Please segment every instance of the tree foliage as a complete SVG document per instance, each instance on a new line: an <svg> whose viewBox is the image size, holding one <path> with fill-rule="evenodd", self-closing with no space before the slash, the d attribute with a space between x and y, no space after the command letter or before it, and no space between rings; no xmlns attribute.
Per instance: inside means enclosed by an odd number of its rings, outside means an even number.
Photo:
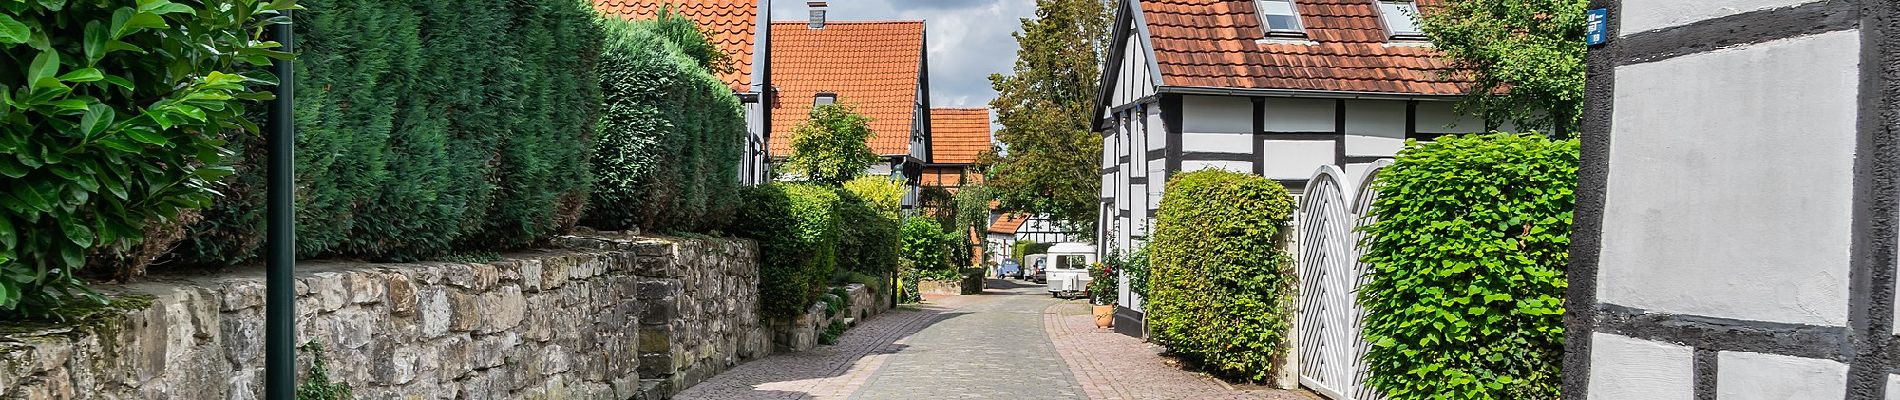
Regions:
<svg viewBox="0 0 1900 400"><path fill-rule="evenodd" d="M862 174L879 160L879 156L869 147L869 141L876 134L867 127L870 119L856 112L851 106L843 104L831 104L814 107L810 119L797 126L794 131L791 144L792 150L784 166L809 181L837 185L853 179Z"/></svg>
<svg viewBox="0 0 1900 400"><path fill-rule="evenodd" d="M587 161L600 99L595 67L603 37L589 4L568 0L521 0L501 3L473 0L302 0L311 11L297 14L298 49L296 123L298 254L303 258L342 257L386 261L417 260L463 249L493 250L528 246L571 227L580 218L591 182ZM224 194L189 231L189 238L174 255L178 263L217 266L253 261L263 241L261 141L239 137L238 178L219 190Z"/></svg>
<svg viewBox="0 0 1900 400"><path fill-rule="evenodd" d="M1497 129L1502 122L1509 121L1520 130L1550 131L1566 137L1577 131L1585 94L1586 12L1588 0L1448 0L1429 10L1420 19L1421 28L1441 54L1450 59L1460 71L1448 73L1467 74L1473 79L1469 97L1460 105L1460 111L1485 117L1488 131Z"/></svg>
<svg viewBox="0 0 1900 400"><path fill-rule="evenodd" d="M1057 220L1082 225L1076 232L1092 233L1099 203L1101 138L1091 131L1091 110L1100 85L1098 73L1108 43L1109 7L1101 0L1038 0L1035 18L1022 20L1022 31L1013 34L1020 47L1012 73L1008 75L997 74L989 77L999 96L991 103L1003 128L996 134L1006 151L986 154L983 164L991 165L985 180L994 189L1004 211L1051 215Z"/></svg>
<svg viewBox="0 0 1900 400"><path fill-rule="evenodd" d="M788 320L801 314L817 300L837 267L839 242L842 231L838 209L841 198L835 189L819 185L775 183L743 189L744 204L729 231L757 240L763 254L759 287L762 314L768 318Z"/></svg>
<svg viewBox="0 0 1900 400"><path fill-rule="evenodd" d="M874 207L878 211L893 219L897 218L901 209L905 189L903 180L885 176L862 176L843 183L843 188Z"/></svg>
<svg viewBox="0 0 1900 400"><path fill-rule="evenodd" d="M1154 341L1201 363L1213 373L1257 381L1267 378L1275 366L1273 360L1287 350L1282 345L1291 326L1297 280L1293 270L1293 262L1285 247L1289 220L1295 206L1292 198L1280 183L1255 175L1217 170L1204 170L1179 174L1170 179L1159 211L1156 230L1151 244L1150 295L1145 304Z"/></svg>
<svg viewBox="0 0 1900 400"><path fill-rule="evenodd" d="M252 135L259 129L246 118L249 102L271 98L269 93L253 90L276 83L266 69L273 59L289 57L260 36L266 26L286 22L276 14L296 7L294 1L223 0L189 1L143 0L136 3L121 1L10 1L0 5L0 43L7 68L0 75L0 235L0 315L49 316L53 309L79 296L104 301L84 287L77 275L92 254L114 255L141 244L147 224L172 224L182 211L210 204L215 182L233 173L226 158L233 150L225 135Z"/></svg>
<svg viewBox="0 0 1900 400"><path fill-rule="evenodd" d="M585 223L598 228L619 230L634 226L663 231L703 231L722 227L736 207L737 167L742 155L746 130L743 109L727 85L712 73L723 52L712 46L693 20L665 10L654 20L633 21L609 18L602 20L608 38L599 64L603 104L592 160L595 182Z"/></svg>
<svg viewBox="0 0 1900 400"><path fill-rule="evenodd" d="M935 219L913 217L906 220L901 230L901 257L919 271L941 271L951 269L948 251L954 242L954 238L945 232Z"/></svg>
<svg viewBox="0 0 1900 400"><path fill-rule="evenodd" d="M1392 399L1558 399L1563 351L1563 295L1579 153L1576 140L1556 141L1539 135L1498 135L1449 137L1430 143L1409 142L1392 165L1379 174L1375 187L1379 196L1370 210L1375 222L1364 227L1363 255L1371 280L1358 292L1366 313L1363 330L1372 347L1365 357L1372 375L1368 382Z"/></svg>

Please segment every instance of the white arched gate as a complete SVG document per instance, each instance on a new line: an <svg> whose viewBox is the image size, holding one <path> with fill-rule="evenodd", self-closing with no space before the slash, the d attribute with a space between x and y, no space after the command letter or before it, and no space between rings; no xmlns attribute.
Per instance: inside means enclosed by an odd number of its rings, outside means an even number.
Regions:
<svg viewBox="0 0 1900 400"><path fill-rule="evenodd" d="M1343 172L1335 166L1322 166L1308 183L1300 205L1298 270L1301 286L1296 322L1301 385L1335 400L1375 400L1384 398L1364 385L1368 370L1363 358L1368 346L1360 331L1364 314L1356 299L1357 291L1366 281L1366 266L1359 262L1359 240L1361 235L1357 230L1376 195L1370 183L1380 169L1390 164L1390 160L1381 160L1370 167L1363 178L1355 182L1345 181Z"/></svg>

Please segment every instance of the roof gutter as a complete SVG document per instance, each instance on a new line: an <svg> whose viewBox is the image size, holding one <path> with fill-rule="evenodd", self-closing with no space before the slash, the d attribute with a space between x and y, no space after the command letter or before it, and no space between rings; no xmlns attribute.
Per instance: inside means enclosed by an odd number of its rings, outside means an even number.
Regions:
<svg viewBox="0 0 1900 400"><path fill-rule="evenodd" d="M1463 95L1433 95L1375 92L1284 89L1266 89L1184 86L1161 86L1156 88L1157 93L1257 97L1280 97L1381 100L1429 100L1438 101L1453 100L1464 97Z"/></svg>

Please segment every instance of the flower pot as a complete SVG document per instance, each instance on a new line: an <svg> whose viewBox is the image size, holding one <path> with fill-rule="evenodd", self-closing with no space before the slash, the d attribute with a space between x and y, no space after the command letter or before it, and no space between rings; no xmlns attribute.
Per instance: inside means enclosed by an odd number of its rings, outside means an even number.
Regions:
<svg viewBox="0 0 1900 400"><path fill-rule="evenodd" d="M1114 310L1114 305L1093 305L1093 314L1095 322L1098 328L1109 328L1113 326Z"/></svg>

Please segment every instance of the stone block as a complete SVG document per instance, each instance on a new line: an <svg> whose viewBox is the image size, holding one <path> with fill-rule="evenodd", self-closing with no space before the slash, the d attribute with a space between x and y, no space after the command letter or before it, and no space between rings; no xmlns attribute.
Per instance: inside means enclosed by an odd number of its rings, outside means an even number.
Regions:
<svg viewBox="0 0 1900 400"><path fill-rule="evenodd" d="M433 338L440 337L450 331L453 312L449 297L448 291L440 288L429 288L421 292L418 310L421 321L421 333L423 338Z"/></svg>
<svg viewBox="0 0 1900 400"><path fill-rule="evenodd" d="M265 287L263 282L255 280L228 280L220 283L218 291L221 304L220 311L233 311L250 308L261 307L265 304Z"/></svg>
<svg viewBox="0 0 1900 400"><path fill-rule="evenodd" d="M384 284L390 312L393 316L406 317L416 314L419 301L418 293L415 286L407 275L401 274L386 274Z"/></svg>
<svg viewBox="0 0 1900 400"><path fill-rule="evenodd" d="M481 333L493 333L515 328L522 323L527 304L522 292L519 287L512 285L507 285L500 287L489 293L485 294L481 297L481 311L483 315Z"/></svg>
<svg viewBox="0 0 1900 400"><path fill-rule="evenodd" d="M389 275L372 271L359 271L348 275L347 285L350 302L356 304L371 304L384 302L388 287Z"/></svg>
<svg viewBox="0 0 1900 400"><path fill-rule="evenodd" d="M481 326L484 316L480 297L455 290L448 290L447 294L449 310L449 330L453 332L463 332L475 330Z"/></svg>

